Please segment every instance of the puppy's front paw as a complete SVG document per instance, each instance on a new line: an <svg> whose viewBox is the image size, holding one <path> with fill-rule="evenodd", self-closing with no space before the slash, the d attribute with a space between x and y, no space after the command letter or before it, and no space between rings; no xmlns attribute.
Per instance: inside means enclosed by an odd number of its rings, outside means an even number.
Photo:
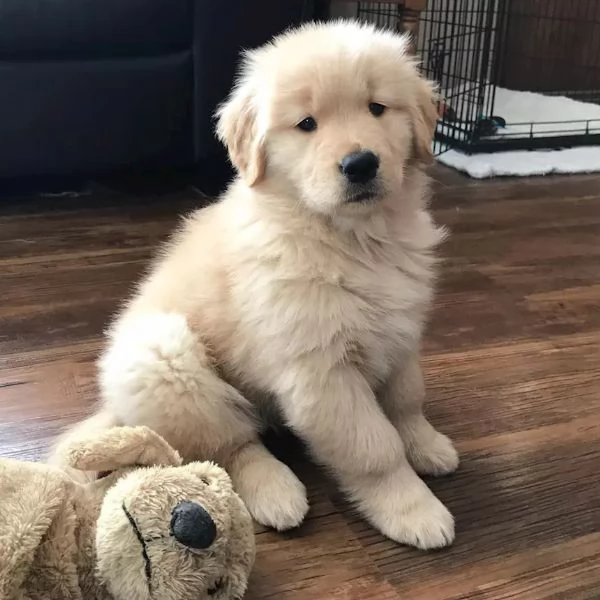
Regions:
<svg viewBox="0 0 600 600"><path fill-rule="evenodd" d="M400 543L410 545L423 550L439 549L453 543L455 535L454 518L445 506L428 490L428 494L421 499L418 503L411 506L407 511L398 513L394 521L390 523L388 536Z"/></svg>
<svg viewBox="0 0 600 600"><path fill-rule="evenodd" d="M403 468L399 471L387 475L367 486L356 489L354 495L368 520L386 536L399 543L409 545L424 550L440 548L450 545L454 539L454 520L451 514L411 468Z"/></svg>
<svg viewBox="0 0 600 600"><path fill-rule="evenodd" d="M441 476L452 473L458 468L459 462L459 456L451 440L445 435L433 430L430 435L412 440L407 446L407 452L409 460L416 472L420 474L427 475Z"/></svg>

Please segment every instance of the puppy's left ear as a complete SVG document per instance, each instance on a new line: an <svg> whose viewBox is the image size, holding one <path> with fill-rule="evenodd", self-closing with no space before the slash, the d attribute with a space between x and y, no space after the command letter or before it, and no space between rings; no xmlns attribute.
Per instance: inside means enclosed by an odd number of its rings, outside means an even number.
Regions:
<svg viewBox="0 0 600 600"><path fill-rule="evenodd" d="M263 178L265 172L266 160L264 146L264 139L258 129L257 120L257 112L255 104L255 95L249 83L244 83L234 90L229 98L217 111L217 136L228 149L230 160L249 186L253 186Z"/></svg>
<svg viewBox="0 0 600 600"><path fill-rule="evenodd" d="M436 89L434 84L425 78L419 77L416 88L415 104L411 112L413 133L414 155L417 161L427 165L433 160L432 143L434 134L437 123L438 113L436 105L437 97Z"/></svg>

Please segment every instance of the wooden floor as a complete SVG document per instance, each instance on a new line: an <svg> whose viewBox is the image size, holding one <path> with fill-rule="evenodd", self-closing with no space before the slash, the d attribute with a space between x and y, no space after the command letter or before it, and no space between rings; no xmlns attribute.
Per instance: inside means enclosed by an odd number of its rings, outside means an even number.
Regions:
<svg viewBox="0 0 600 600"><path fill-rule="evenodd" d="M457 517L457 539L452 549L428 554L400 547L382 538L353 513L323 474L308 463L294 443L275 442L279 452L308 484L313 509L303 528L287 536L258 530L258 556L248 598L285 600L362 599L393 600L600 599L600 179L596 176L475 182L437 168L436 218L451 227L453 234L442 250L447 258L435 313L424 344L430 418L455 439L463 461L456 475L429 483ZM176 222L178 213L199 204L202 198L191 190L161 195L132 195L98 187L81 196L51 196L28 201L5 197L0 200L0 446L3 457L41 458L52 437L64 426L82 417L95 400L94 361L102 344L101 329L142 270L154 248Z"/></svg>

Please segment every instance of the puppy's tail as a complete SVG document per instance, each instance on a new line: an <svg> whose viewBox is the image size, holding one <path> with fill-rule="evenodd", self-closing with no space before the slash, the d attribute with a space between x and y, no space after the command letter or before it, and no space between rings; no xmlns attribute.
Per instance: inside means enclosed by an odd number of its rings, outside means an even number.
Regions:
<svg viewBox="0 0 600 600"><path fill-rule="evenodd" d="M100 411L85 419L68 430L59 437L51 449L47 461L48 464L55 466L66 472L76 481L80 483L87 483L96 479L99 474L95 472L85 472L74 469L69 466L66 461L66 449L74 442L81 438L88 438L89 436L115 426L122 425L116 417L106 409L101 409Z"/></svg>

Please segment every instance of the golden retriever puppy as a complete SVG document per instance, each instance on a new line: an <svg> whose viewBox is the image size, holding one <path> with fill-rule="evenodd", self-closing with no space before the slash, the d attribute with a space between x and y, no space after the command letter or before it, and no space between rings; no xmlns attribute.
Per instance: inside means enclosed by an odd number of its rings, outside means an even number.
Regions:
<svg viewBox="0 0 600 600"><path fill-rule="evenodd" d="M236 86L218 113L218 131L239 174L219 202L192 215L175 235L109 331L108 346L100 362L101 410L80 428L93 428L116 424L149 426L162 435L187 459L215 459L229 471L236 488L259 523L282 530L300 525L308 509L305 488L292 471L267 451L258 436L270 417L279 418L305 442L316 460L327 467L364 516L387 537L425 549L448 545L454 538L453 517L416 473L445 474L457 468L458 456L448 438L434 429L422 413L424 390L419 357L420 338L432 296L436 262L435 249L443 235L427 213L428 183L422 167L431 157L431 141L436 119L432 86L419 75L404 37L350 21L304 26L246 54Z"/></svg>

